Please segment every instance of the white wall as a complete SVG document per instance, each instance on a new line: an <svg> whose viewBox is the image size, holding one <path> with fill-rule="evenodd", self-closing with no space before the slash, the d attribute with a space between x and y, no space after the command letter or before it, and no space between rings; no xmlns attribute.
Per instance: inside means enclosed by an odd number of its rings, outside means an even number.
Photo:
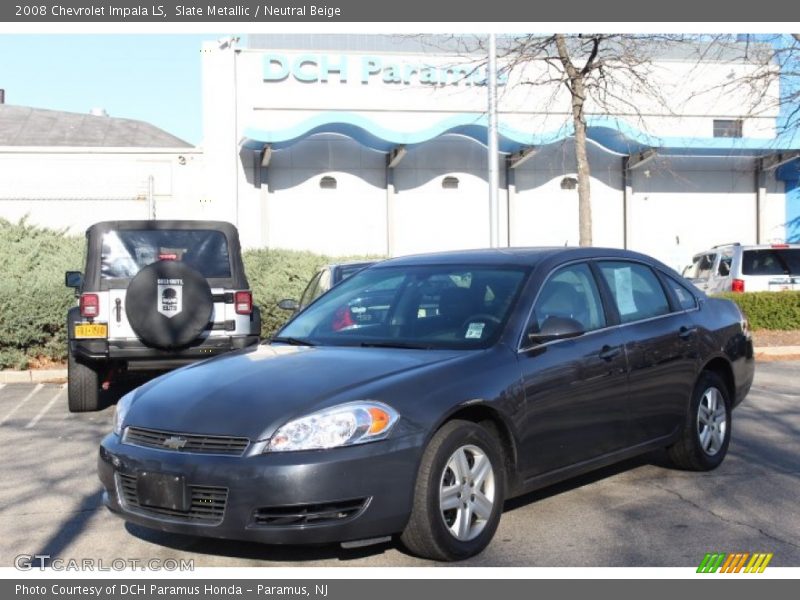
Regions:
<svg viewBox="0 0 800 600"><path fill-rule="evenodd" d="M199 181L203 159L194 149L69 149L0 147L0 217L13 222L27 216L29 222L58 229L67 229L73 233L82 233L89 225L102 220L148 218L148 177L153 177L157 218L204 218Z"/></svg>

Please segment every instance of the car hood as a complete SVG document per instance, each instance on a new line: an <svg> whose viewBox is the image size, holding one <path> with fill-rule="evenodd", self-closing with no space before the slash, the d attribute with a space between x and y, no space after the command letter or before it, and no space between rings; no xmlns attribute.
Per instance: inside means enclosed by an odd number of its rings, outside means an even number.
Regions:
<svg viewBox="0 0 800 600"><path fill-rule="evenodd" d="M135 396L123 426L137 426L173 432L218 435L245 436L252 440L263 439L288 420L340 402L362 399L382 399L374 395L375 387L369 386L373 394L368 398L358 395L362 388L383 378L408 375L420 369L454 359L464 353L459 351L336 347L298 347L279 345L261 345L254 350L224 356L172 372L145 385L134 392Z"/></svg>

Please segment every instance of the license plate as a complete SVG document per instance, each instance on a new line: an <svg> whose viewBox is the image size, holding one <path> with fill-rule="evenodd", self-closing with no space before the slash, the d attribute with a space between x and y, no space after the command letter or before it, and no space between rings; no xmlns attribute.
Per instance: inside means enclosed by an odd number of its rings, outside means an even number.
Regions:
<svg viewBox="0 0 800 600"><path fill-rule="evenodd" d="M80 323L75 325L75 338L107 338L107 323L98 324Z"/></svg>
<svg viewBox="0 0 800 600"><path fill-rule="evenodd" d="M184 512L188 512L192 506L188 488L183 475L154 472L140 472L137 477L137 496L140 505L152 507L169 509Z"/></svg>

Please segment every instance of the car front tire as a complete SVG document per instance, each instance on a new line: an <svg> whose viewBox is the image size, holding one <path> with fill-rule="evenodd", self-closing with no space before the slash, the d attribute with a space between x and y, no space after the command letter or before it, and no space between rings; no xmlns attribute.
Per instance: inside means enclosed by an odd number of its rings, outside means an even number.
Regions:
<svg viewBox="0 0 800 600"><path fill-rule="evenodd" d="M401 536L401 541L408 550L421 557L445 561L462 560L477 554L486 548L496 531L503 508L505 481L503 453L498 440L486 428L468 421L454 420L445 424L433 437L425 451L419 468L411 517Z"/></svg>
<svg viewBox="0 0 800 600"><path fill-rule="evenodd" d="M668 455L673 465L678 468L695 471L706 471L714 469L720 465L726 456L730 441L732 420L730 393L720 375L705 370L700 376L695 387L681 437L678 441L668 448Z"/></svg>
<svg viewBox="0 0 800 600"><path fill-rule="evenodd" d="M98 371L80 362L70 353L68 357L68 405L69 411L74 413L96 411L100 409L100 385Z"/></svg>

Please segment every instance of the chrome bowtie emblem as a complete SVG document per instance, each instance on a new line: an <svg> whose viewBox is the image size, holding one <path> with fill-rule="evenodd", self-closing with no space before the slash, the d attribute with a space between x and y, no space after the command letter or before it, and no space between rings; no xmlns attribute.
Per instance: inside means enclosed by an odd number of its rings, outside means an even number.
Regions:
<svg viewBox="0 0 800 600"><path fill-rule="evenodd" d="M163 446L175 450L179 450L186 446L187 440L184 438L176 436L172 436L164 440Z"/></svg>

